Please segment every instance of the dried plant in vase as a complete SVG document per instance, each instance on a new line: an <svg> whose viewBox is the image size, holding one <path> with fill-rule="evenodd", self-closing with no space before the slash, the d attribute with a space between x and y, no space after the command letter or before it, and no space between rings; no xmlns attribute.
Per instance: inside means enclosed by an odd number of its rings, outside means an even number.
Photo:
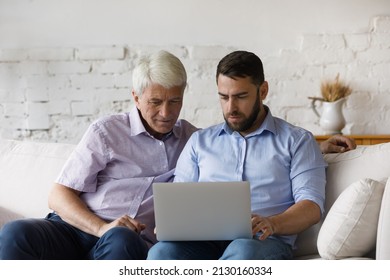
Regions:
<svg viewBox="0 0 390 280"><path fill-rule="evenodd" d="M317 100L325 102L334 102L346 97L350 95L352 91L351 87L347 85L339 79L339 75L338 73L334 81L330 81L330 80L322 82L321 87L321 93L322 97L321 98L317 97L309 97L309 99Z"/></svg>
<svg viewBox="0 0 390 280"><path fill-rule="evenodd" d="M321 92L323 100L323 101L328 102L334 102L351 94L352 90L350 87L339 80L339 74L337 74L335 81L326 81L321 84Z"/></svg>
<svg viewBox="0 0 390 280"><path fill-rule="evenodd" d="M326 134L340 134L346 123L342 111L342 106L344 102L346 97L351 94L352 90L350 87L339 80L339 74L337 74L335 81L326 81L321 84L321 90L322 98L316 97L308 97L313 100L311 106L314 112L319 118L319 124ZM321 101L323 106L322 114L319 113L315 105L315 101Z"/></svg>

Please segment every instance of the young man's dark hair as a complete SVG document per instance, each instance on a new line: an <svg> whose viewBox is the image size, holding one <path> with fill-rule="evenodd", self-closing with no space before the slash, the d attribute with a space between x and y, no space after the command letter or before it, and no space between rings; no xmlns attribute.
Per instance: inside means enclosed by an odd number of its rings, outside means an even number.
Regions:
<svg viewBox="0 0 390 280"><path fill-rule="evenodd" d="M219 74L232 78L239 77L243 78L246 77L251 77L252 83L259 87L265 80L264 75L263 65L261 60L258 56L251 52L243 51L235 51L222 58L217 67L216 78L218 79Z"/></svg>

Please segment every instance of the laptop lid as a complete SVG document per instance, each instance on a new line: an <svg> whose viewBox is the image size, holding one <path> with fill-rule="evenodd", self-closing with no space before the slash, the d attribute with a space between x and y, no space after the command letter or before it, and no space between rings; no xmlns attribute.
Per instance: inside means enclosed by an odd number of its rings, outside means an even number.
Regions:
<svg viewBox="0 0 390 280"><path fill-rule="evenodd" d="M162 241L233 240L239 238L252 238L251 223L251 208L250 187L249 182L241 182L187 182L153 183L153 190L157 240Z"/></svg>

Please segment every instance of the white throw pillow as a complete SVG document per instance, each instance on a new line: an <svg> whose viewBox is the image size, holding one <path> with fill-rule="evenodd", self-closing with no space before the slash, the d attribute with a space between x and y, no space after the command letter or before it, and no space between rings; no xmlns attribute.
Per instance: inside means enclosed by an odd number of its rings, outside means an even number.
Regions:
<svg viewBox="0 0 390 280"><path fill-rule="evenodd" d="M340 259L350 257L362 257L374 248L376 240L378 220L385 183L366 178L352 184L343 191L334 203L328 213L320 229L317 241L318 252L323 259Z"/></svg>
<svg viewBox="0 0 390 280"><path fill-rule="evenodd" d="M5 208L0 206L0 230L4 224L10 221L22 218L23 216L13 212Z"/></svg>

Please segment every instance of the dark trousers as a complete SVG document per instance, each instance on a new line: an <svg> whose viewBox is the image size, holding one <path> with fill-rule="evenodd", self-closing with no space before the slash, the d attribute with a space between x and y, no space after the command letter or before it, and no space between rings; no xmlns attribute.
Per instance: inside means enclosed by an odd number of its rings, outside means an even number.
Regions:
<svg viewBox="0 0 390 280"><path fill-rule="evenodd" d="M108 231L100 238L86 233L70 225L61 219L58 215L51 213L44 219L23 219L10 222L3 226L0 232L0 259L6 260L27 259L43 260L98 259L111 259L115 260L124 259L146 259L148 247L145 241L136 232L124 227L116 227Z"/></svg>

